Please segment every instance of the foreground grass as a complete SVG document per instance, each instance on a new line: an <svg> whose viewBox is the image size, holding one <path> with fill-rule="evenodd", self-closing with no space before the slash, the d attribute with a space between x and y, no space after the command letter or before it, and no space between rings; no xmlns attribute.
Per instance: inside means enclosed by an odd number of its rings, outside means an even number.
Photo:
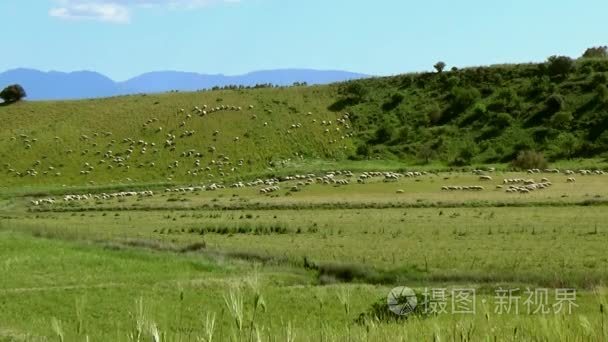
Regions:
<svg viewBox="0 0 608 342"><path fill-rule="evenodd" d="M604 314L600 313L600 304L605 305L606 293L601 287L593 292L579 291L573 314L530 315L524 314L498 314L492 305L493 295L480 288L474 314L451 315L443 314L425 319L416 318L398 323L370 321L361 325L354 322L360 314L367 311L373 302L386 296L391 287L363 285L312 286L310 273L239 262L208 259L196 254L183 255L137 249L119 250L30 237L20 233L2 232L0 242L0 254L4 276L0 282L0 336L9 340L45 340L50 339L104 341L132 341L151 338L156 334L161 341L183 341L206 340L211 333L216 340L323 341L351 340L355 341L396 339L417 340L459 339L470 340L489 339L512 340L600 340L607 337Z"/></svg>
<svg viewBox="0 0 608 342"><path fill-rule="evenodd" d="M375 283L422 282L519 282L555 287L565 285L591 288L608 278L608 260L604 252L608 239L607 212L603 206L567 206L559 207L374 209L215 211L104 211L81 213L40 213L33 215L16 215L4 220L3 227L15 231L28 231L36 235L65 239L104 241L148 240L175 244L184 247L194 243L205 243L208 251L218 251L253 259L277 261L286 264L317 269L328 276ZM333 269L331 265L353 265L344 276L340 267Z"/></svg>

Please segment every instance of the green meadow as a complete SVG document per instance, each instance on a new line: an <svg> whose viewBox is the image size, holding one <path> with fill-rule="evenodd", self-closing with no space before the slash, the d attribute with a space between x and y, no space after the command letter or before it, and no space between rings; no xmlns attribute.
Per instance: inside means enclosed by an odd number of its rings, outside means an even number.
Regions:
<svg viewBox="0 0 608 342"><path fill-rule="evenodd" d="M0 107L0 270L0 341L608 341L607 299L608 259L608 180L603 127L605 108L605 60L577 60L568 75L548 75L542 64L484 67L429 74L411 74L324 86L222 90L127 96L104 99L51 102L21 102ZM396 315L387 299L392 288L407 286L417 294L415 308L408 315ZM503 291L509 291L509 307L504 306ZM462 289L473 295L463 300Z"/></svg>

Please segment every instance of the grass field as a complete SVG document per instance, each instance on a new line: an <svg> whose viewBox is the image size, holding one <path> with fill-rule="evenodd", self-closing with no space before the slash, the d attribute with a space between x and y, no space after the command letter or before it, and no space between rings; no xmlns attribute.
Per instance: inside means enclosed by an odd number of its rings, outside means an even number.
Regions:
<svg viewBox="0 0 608 342"><path fill-rule="evenodd" d="M258 187L184 193L164 192L165 185L142 186L156 191L153 197L63 202L61 193L73 193L71 188L53 187L29 193L12 193L1 200L0 251L4 277L0 281L0 335L5 340L47 340L136 341L156 338L163 341L232 340L310 341L451 340L606 340L606 296L608 228L605 201L607 194L605 175L576 176L576 183L568 183L562 174L530 174L494 171L490 182L468 172L451 171L428 174L387 183L376 177L363 184L300 186L300 192L289 191L298 181L281 182L281 191L268 195L259 194ZM452 292L462 288L475 290L474 314L415 315L404 321L379 317L377 303L386 303L386 295L395 286L411 286L418 294L430 289L447 289L446 306L458 297ZM534 306L524 304L528 291L548 290L547 308L558 308L557 291L574 288L576 295L572 312L534 313ZM526 194L509 194L501 187L503 178L538 178L550 178L553 186ZM499 289L518 289L517 311L501 312L497 303ZM484 186L482 191L444 191L445 185ZM59 202L35 207L30 201L51 196ZM86 191L110 191L93 187Z"/></svg>
<svg viewBox="0 0 608 342"><path fill-rule="evenodd" d="M563 80L544 78L529 82L539 71L532 65L446 72L375 79L326 86L252 89L128 96L105 99L55 102L23 102L0 107L0 166L0 341L574 341L607 341L608 213L608 166L598 128L605 116L590 119L601 105L584 85L590 82L582 70ZM544 82L563 92L565 107L576 111L576 138L588 140L569 156L583 155L591 159L568 159L559 153L571 149L549 141L565 132L544 127L545 97L552 95ZM562 172L520 172L507 162L523 148L551 151L551 166ZM416 311L407 316L393 315L386 299L391 289L407 285L418 294ZM453 102L461 91L445 84L476 84L479 79L485 90L457 114ZM510 290L511 308L506 313L498 295ZM455 312L464 299L474 298L467 313ZM493 129L497 110L502 113L501 130ZM435 313L422 310L429 305L446 308ZM437 155L419 155L429 145ZM462 289L475 292L473 297L462 297ZM430 290L432 301L421 296Z"/></svg>
<svg viewBox="0 0 608 342"><path fill-rule="evenodd" d="M317 285L312 272L276 265L252 265L246 262L231 261L192 253L157 252L144 249L122 249L86 244L34 238L18 233L2 232L3 277L2 282L2 334L6 340L78 340L82 339L127 341L150 338L156 331L162 340L195 340L212 332L216 340L249 340L251 335L255 340L377 340L398 338L424 340L461 338L475 340L496 338L501 340L542 339L599 340L606 337L601 305L606 305L606 294L603 288L586 291L579 290L572 313L528 314L526 306L520 303L519 314L496 312L493 291L476 283L465 286L477 289L475 314L442 314L429 318L413 318L405 322L396 323L371 321L363 324L354 323L359 314L369 310L370 304L385 297L392 286L356 284ZM236 296L237 312L231 312L225 301L231 306L231 295ZM411 286L422 292L423 286L454 287L434 283ZM214 329L210 328L210 319L215 321ZM556 304L551 293L550 305Z"/></svg>

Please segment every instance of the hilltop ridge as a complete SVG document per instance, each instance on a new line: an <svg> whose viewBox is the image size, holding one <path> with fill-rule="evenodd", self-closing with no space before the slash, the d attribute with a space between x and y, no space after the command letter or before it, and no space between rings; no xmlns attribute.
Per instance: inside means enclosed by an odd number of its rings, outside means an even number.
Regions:
<svg viewBox="0 0 608 342"><path fill-rule="evenodd" d="M172 91L194 91L232 85L250 87L259 84L270 84L280 86L291 85L296 82L315 85L368 77L367 75L343 71L302 69L282 69L257 71L241 75L204 74L192 72L170 71L158 71L146 73L120 82L111 79L99 73L91 71L61 72L56 71L44 72L33 69L20 68L6 71L0 73L0 88L7 85L17 83L28 89L28 100L58 100L92 98L98 98L141 93L158 93Z"/></svg>

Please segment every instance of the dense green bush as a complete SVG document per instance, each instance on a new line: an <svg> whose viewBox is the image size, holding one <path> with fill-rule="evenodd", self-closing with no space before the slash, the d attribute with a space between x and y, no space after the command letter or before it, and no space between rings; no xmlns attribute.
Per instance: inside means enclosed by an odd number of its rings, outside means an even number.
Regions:
<svg viewBox="0 0 608 342"><path fill-rule="evenodd" d="M513 122L513 119L511 115L507 113L499 113L494 116L492 121L492 125L495 127L502 129L509 127Z"/></svg>
<svg viewBox="0 0 608 342"><path fill-rule="evenodd" d="M418 147L417 156L417 157L422 163L427 164L436 156L436 152L435 148L432 143L433 142L428 142Z"/></svg>
<svg viewBox="0 0 608 342"><path fill-rule="evenodd" d="M366 157L370 155L370 147L366 144L361 144L357 147L356 152L356 154L363 157Z"/></svg>
<svg viewBox="0 0 608 342"><path fill-rule="evenodd" d="M8 86L1 91L0 94L0 98L6 103L13 103L19 101L25 97L27 96L27 95L24 89L21 85L17 84L13 84L13 85Z"/></svg>
<svg viewBox="0 0 608 342"><path fill-rule="evenodd" d="M434 124L439 123L442 117L442 112L437 103L433 103L429 106L427 116L428 114L428 119L431 124Z"/></svg>
<svg viewBox="0 0 608 342"><path fill-rule="evenodd" d="M452 109L457 113L461 113L462 112L473 105L481 96L479 90L471 86L467 87L456 87L452 90L451 94L452 98L451 105Z"/></svg>
<svg viewBox="0 0 608 342"><path fill-rule="evenodd" d="M462 147L461 147L456 157L450 163L451 166L463 166L470 165L471 162L476 153L476 149L474 145L472 144L468 144Z"/></svg>
<svg viewBox="0 0 608 342"><path fill-rule="evenodd" d="M608 47L606 46L600 46L596 47L593 47L586 49L582 56L584 58L608 58Z"/></svg>
<svg viewBox="0 0 608 342"><path fill-rule="evenodd" d="M592 87L596 87L600 85L604 85L608 84L608 76L603 72L597 72L592 75L590 84L591 84Z"/></svg>
<svg viewBox="0 0 608 342"><path fill-rule="evenodd" d="M550 76L565 76L573 70L574 66L574 61L570 57L564 56L552 56L548 58L546 67L547 71Z"/></svg>
<svg viewBox="0 0 608 342"><path fill-rule="evenodd" d="M543 153L538 152L530 150L525 150L527 151L522 151L518 154L516 159L512 161L512 166L521 170L538 168L539 169L543 169L547 167L548 163L545 159Z"/></svg>
<svg viewBox="0 0 608 342"><path fill-rule="evenodd" d="M565 109L565 100L563 96L559 94L553 94L547 98L546 102L545 102L547 110L551 113L555 113L564 109Z"/></svg>
<svg viewBox="0 0 608 342"><path fill-rule="evenodd" d="M561 132L553 141L551 146L551 150L553 151L555 158L572 158L580 147L581 143L580 139L573 134L569 132Z"/></svg>
<svg viewBox="0 0 608 342"><path fill-rule="evenodd" d="M389 100L382 105L382 109L385 111L389 111L394 109L404 100L404 96L402 94L396 93L391 96Z"/></svg>
<svg viewBox="0 0 608 342"><path fill-rule="evenodd" d="M460 84L460 78L457 76L451 76L446 79L446 88L448 89L452 89Z"/></svg>
<svg viewBox="0 0 608 342"><path fill-rule="evenodd" d="M560 111L552 115L550 121L551 127L558 129L567 129L570 127L571 123L574 119L572 113L571 113L567 111Z"/></svg>
<svg viewBox="0 0 608 342"><path fill-rule="evenodd" d="M599 104L600 104L604 105L608 103L608 88L603 84L599 84L595 89L596 98Z"/></svg>
<svg viewBox="0 0 608 342"><path fill-rule="evenodd" d="M392 140L394 132L394 128L391 126L387 125L383 125L376 130L374 142L380 144L382 144Z"/></svg>

